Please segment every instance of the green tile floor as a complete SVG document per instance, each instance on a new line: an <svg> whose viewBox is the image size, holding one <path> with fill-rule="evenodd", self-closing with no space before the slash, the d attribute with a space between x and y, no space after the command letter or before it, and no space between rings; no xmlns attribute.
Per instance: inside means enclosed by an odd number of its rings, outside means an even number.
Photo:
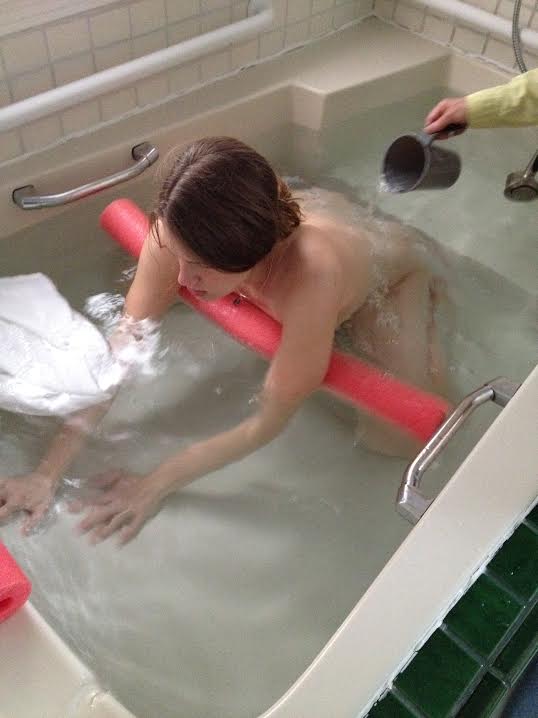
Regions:
<svg viewBox="0 0 538 718"><path fill-rule="evenodd" d="M368 718L493 718L499 715L519 678L538 651L538 504L495 555L484 571L448 614L445 619L395 681L392 688L369 712Z"/></svg>

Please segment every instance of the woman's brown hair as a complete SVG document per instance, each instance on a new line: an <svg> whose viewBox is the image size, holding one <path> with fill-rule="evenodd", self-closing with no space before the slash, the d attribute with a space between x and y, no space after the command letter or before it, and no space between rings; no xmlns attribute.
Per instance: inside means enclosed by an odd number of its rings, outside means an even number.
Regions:
<svg viewBox="0 0 538 718"><path fill-rule="evenodd" d="M277 176L266 159L246 144L229 137L208 137L192 142L180 149L174 157L170 170L162 185L155 207L150 216L151 227L156 230L156 220L161 219L170 231L181 239L196 256L209 266L228 272L241 272L250 269L268 254L276 242L288 236L301 222L301 211L285 182Z"/></svg>

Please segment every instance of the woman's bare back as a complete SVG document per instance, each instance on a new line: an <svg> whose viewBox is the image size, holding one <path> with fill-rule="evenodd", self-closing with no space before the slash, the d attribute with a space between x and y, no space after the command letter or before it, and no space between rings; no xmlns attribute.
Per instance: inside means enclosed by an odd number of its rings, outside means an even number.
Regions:
<svg viewBox="0 0 538 718"><path fill-rule="evenodd" d="M386 294L407 275L419 268L421 260L409 235L408 229L394 221L378 221L351 203L344 195L317 188L307 191L301 198L305 220L287 239L277 244L264 266L244 288L244 294L278 320L282 320L282 306L289 298L289 293L312 273L338 283L339 293L337 313L339 325L346 321L362 307L369 297L380 293ZM323 282L319 282L319 290L323 292Z"/></svg>

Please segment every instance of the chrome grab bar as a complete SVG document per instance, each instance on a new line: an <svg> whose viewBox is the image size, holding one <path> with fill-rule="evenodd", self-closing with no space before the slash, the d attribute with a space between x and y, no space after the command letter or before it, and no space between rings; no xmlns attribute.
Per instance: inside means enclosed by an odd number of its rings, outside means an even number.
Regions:
<svg viewBox="0 0 538 718"><path fill-rule="evenodd" d="M36 195L34 185L28 185L15 189L12 194L13 201L22 209L36 209L61 205L83 198L130 179L140 174L157 160L159 156L158 149L146 141L133 147L131 151L135 164L124 170L64 192L50 195Z"/></svg>
<svg viewBox="0 0 538 718"><path fill-rule="evenodd" d="M460 427L476 408L490 400L504 408L517 391L520 385L504 377L498 377L465 397L444 422L413 461L409 465L406 470L398 493L396 505L397 510L401 515L412 523L418 522L433 500L425 497L419 490L420 482L425 471Z"/></svg>

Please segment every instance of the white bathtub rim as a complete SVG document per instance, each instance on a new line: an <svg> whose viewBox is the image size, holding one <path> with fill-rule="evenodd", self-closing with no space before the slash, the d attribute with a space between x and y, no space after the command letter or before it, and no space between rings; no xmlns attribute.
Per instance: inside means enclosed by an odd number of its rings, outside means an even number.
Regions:
<svg viewBox="0 0 538 718"><path fill-rule="evenodd" d="M446 614L478 577L496 552L519 525L538 500L538 459L527 431L529 426L538 425L538 365L525 381L516 395L495 420L432 504L423 518L402 543L354 608L312 663L291 688L261 718L364 718L374 703L390 688L392 682L441 623ZM365 651L359 656L361 648L358 639L351 643L350 632L357 638L361 631L367 635L376 624L392 638L400 626L411 625L410 612L417 609L408 602L403 608L398 599L385 601L384 608L379 608L385 584L402 572L402 561L412 567L418 542L423 541L426 553L430 553L430 562L426 568L430 589L433 575L439 568L433 555L443 540L435 541L435 525L457 508L455 492L484 479L478 467L489 473L487 487L492 487L492 472L497 466L499 474L495 477L497 491L502 494L508 488L514 489L516 464L509 488L500 476L503 459L501 438L505 430L509 430L527 446L528 475L525 480L520 477L510 499L497 506L497 515L489 518L486 537L479 543L469 535L465 548L472 546L472 556L467 555L465 564L450 580L450 587L437 590L437 597L431 600L433 609L428 617L415 617L413 630L402 650L386 658L386 671L380 671L377 677L378 684L370 683L369 689L358 690L361 672L385 644L377 638L372 646L373 651ZM355 675L345 687L337 681L346 672ZM486 530L487 517L478 517L480 530ZM455 545L451 544L449 551L455 553ZM467 533L474 526L467 524ZM355 697L349 700L354 688ZM394 640L390 647L394 653ZM336 661L340 669L333 668Z"/></svg>

